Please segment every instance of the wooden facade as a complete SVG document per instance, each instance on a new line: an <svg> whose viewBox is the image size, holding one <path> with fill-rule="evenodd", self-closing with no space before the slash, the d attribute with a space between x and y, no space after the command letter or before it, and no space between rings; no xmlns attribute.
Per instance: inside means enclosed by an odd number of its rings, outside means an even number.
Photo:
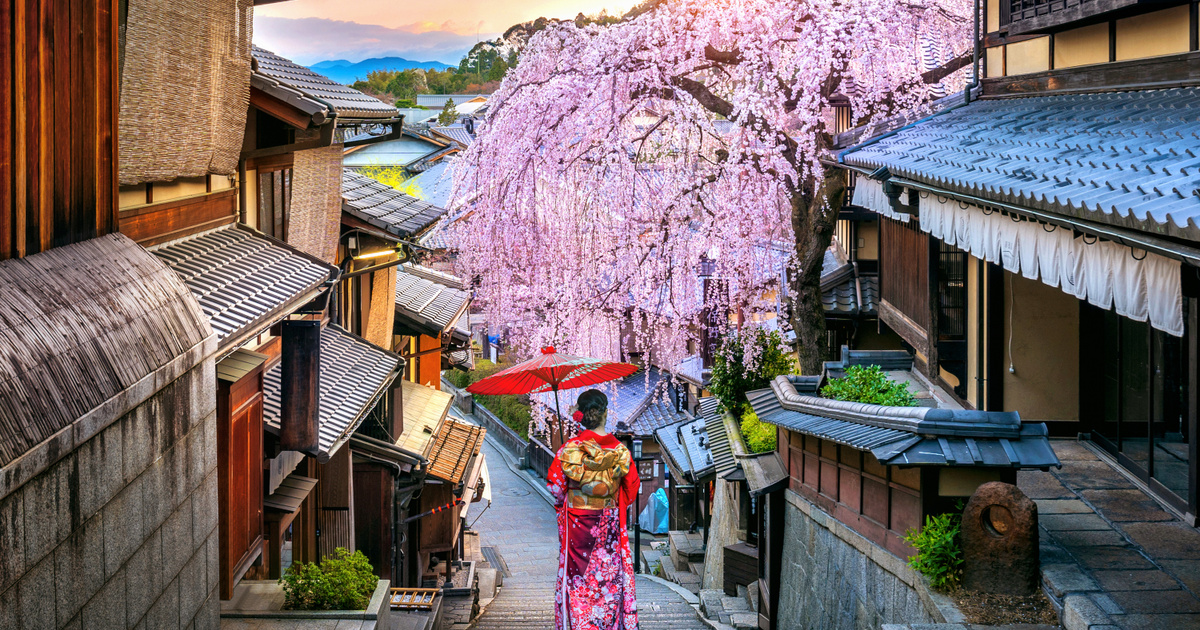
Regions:
<svg viewBox="0 0 1200 630"><path fill-rule="evenodd" d="M784 451L791 489L878 545L901 557L907 557L914 552L902 539L909 529L920 529L925 511L921 469L882 465L870 454L825 440L781 429L780 451Z"/></svg>
<svg viewBox="0 0 1200 630"><path fill-rule="evenodd" d="M117 0L0 0L0 100L11 107L0 119L0 251L0 260L21 257L112 232L117 229L116 134L118 73Z"/></svg>
<svg viewBox="0 0 1200 630"><path fill-rule="evenodd" d="M263 514L263 366L266 356L239 350L223 361L218 368L217 413L217 445L220 540L219 549L220 572L219 583L222 600L231 598L233 585L261 555L264 531Z"/></svg>

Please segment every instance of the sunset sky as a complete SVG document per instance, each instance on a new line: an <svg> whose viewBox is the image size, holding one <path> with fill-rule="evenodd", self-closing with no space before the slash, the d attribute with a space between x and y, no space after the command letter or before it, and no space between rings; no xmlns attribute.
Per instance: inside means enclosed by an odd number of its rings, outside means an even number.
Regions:
<svg viewBox="0 0 1200 630"><path fill-rule="evenodd" d="M255 8L255 43L303 64L329 59L359 60L370 57L397 56L419 61L433 60L454 64L478 41L494 38L512 25L539 17L572 18L579 13L592 14L606 8L610 13L623 12L634 4L633 0L446 0L434 2L383 0L293 0Z"/></svg>

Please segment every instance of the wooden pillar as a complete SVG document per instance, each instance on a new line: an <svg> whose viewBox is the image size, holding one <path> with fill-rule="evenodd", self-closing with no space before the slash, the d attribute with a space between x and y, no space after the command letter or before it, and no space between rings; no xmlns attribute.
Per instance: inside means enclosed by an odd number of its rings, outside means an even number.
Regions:
<svg viewBox="0 0 1200 630"><path fill-rule="evenodd" d="M282 410L280 441L281 449L313 453L319 445L319 374L321 325L319 320L287 320L282 324L281 364L281 388Z"/></svg>

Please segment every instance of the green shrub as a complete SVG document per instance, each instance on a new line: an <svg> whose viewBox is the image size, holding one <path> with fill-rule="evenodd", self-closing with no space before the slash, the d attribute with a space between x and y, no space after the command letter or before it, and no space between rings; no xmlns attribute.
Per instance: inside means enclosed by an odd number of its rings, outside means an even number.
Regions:
<svg viewBox="0 0 1200 630"><path fill-rule="evenodd" d="M783 341L778 332L759 329L753 332L737 332L726 336L714 360L709 390L719 399L723 408L739 417L746 402L746 392L766 388L775 377L792 373L795 368L794 359L783 349ZM751 335L749 341L757 347L759 358L751 370L743 362L746 339Z"/></svg>
<svg viewBox="0 0 1200 630"><path fill-rule="evenodd" d="M328 556L320 563L294 563L280 580L285 594L284 608L292 610L365 610L376 587L377 579L367 558L360 550L350 553L347 549L338 547L333 556Z"/></svg>
<svg viewBox="0 0 1200 630"><path fill-rule="evenodd" d="M915 406L917 402L913 394L909 392L907 383L890 381L879 366L851 366L845 369L845 377L831 380L820 392L824 397L838 400L892 406Z"/></svg>
<svg viewBox="0 0 1200 630"><path fill-rule="evenodd" d="M524 439L528 439L528 429L531 418L531 411L527 396L509 395L490 396L486 395L474 395L475 403L484 407ZM446 379L457 388L464 389L470 385L492 375L509 366L504 364L497 364L483 358L477 362L472 371L450 370L443 373Z"/></svg>
<svg viewBox="0 0 1200 630"><path fill-rule="evenodd" d="M776 450L777 444L777 431L776 426L760 421L752 409L747 408L741 417L740 428L743 439L747 447L753 453L762 453Z"/></svg>
<svg viewBox="0 0 1200 630"><path fill-rule="evenodd" d="M957 587L961 579L963 561L959 538L961 514L947 513L935 516L927 514L924 528L919 531L915 529L909 530L904 538L918 553L910 558L908 562L911 567L929 578L932 587L937 590L946 591Z"/></svg>

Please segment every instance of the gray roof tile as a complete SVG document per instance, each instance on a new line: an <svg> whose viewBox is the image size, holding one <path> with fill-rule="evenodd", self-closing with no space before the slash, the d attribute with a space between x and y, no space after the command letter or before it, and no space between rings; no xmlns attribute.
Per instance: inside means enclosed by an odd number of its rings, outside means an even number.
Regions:
<svg viewBox="0 0 1200 630"><path fill-rule="evenodd" d="M362 419L399 373L400 357L377 346L335 325L329 325L321 330L319 380L319 448L310 454L326 462L355 430ZM277 363L264 376L264 393L263 416L267 430L277 434L280 429L281 405L281 364Z"/></svg>
<svg viewBox="0 0 1200 630"><path fill-rule="evenodd" d="M977 101L968 106L947 111L863 147L842 152L845 163L871 169L886 166L893 175L985 199L1171 237L1200 241L1200 237L1200 87L1086 94L1063 94L1011 99Z"/></svg>
<svg viewBox="0 0 1200 630"><path fill-rule="evenodd" d="M655 367L650 367L648 377L645 370L641 370L625 378L596 385L594 388L604 392L609 399L607 430L611 433L628 433L641 436L651 436L656 429L687 418L686 412L675 412L673 404L663 400L670 377ZM589 388L577 388L559 391L558 400L563 415L569 415L569 409L575 405L578 395ZM541 403L548 409L553 409L555 402L553 393L532 394L533 399Z"/></svg>
<svg viewBox="0 0 1200 630"><path fill-rule="evenodd" d="M710 452L713 458L716 473L718 477L723 477L737 468L738 464L734 456L724 421L724 415L720 408L720 403L716 397L705 397L700 400L700 414L706 424L706 433Z"/></svg>
<svg viewBox="0 0 1200 630"><path fill-rule="evenodd" d="M336 272L336 268L274 239L242 227L230 226L184 238L152 249L152 253L178 274L196 298L223 346L254 334L304 303Z"/></svg>
<svg viewBox="0 0 1200 630"><path fill-rule="evenodd" d="M342 194L343 210L353 216L400 238L407 238L420 233L436 223L445 212L442 208L430 204L359 173L346 167L343 171Z"/></svg>
<svg viewBox="0 0 1200 630"><path fill-rule="evenodd" d="M299 93L301 98L316 106L331 109L336 116L345 119L392 119L400 115L395 107L341 84L265 49L253 45L252 54L255 65L254 74L256 78L277 84Z"/></svg>
<svg viewBox="0 0 1200 630"><path fill-rule="evenodd" d="M458 280L448 275L448 280L436 281L436 277L445 275L430 269L409 265L401 265L398 269L396 289L396 314L402 321L423 334L438 336L453 326L466 311L471 298L470 293L454 286L448 286L451 280Z"/></svg>

